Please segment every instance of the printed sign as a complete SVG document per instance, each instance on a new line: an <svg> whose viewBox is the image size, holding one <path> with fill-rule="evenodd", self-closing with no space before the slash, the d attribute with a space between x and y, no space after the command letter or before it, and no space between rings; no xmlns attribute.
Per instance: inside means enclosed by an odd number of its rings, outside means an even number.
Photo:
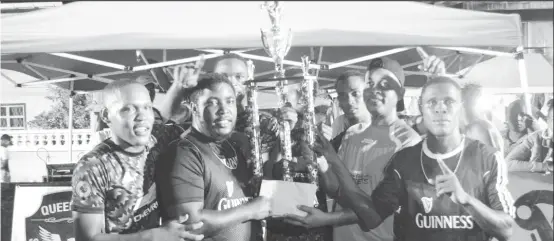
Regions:
<svg viewBox="0 0 554 241"><path fill-rule="evenodd" d="M509 183L508 187L514 199L514 205L516 209L516 226L512 237L509 241L552 241L554 237L553 234L553 182L552 175L545 175L537 173L521 172L514 172L509 174Z"/></svg>
<svg viewBox="0 0 554 241"><path fill-rule="evenodd" d="M65 186L16 186L14 202L12 241L74 241L73 223L72 214L70 206L71 192L71 187Z"/></svg>

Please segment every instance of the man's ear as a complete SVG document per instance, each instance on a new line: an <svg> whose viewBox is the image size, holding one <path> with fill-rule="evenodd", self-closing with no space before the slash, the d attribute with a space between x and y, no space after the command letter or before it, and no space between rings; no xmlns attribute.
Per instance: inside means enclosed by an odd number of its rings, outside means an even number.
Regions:
<svg viewBox="0 0 554 241"><path fill-rule="evenodd" d="M191 104L190 102L190 106L192 114L197 115L199 111L199 109L197 103L192 102Z"/></svg>
<svg viewBox="0 0 554 241"><path fill-rule="evenodd" d="M109 113L107 108L104 107L100 112L100 116L101 120L107 124L110 124L110 121L108 117Z"/></svg>

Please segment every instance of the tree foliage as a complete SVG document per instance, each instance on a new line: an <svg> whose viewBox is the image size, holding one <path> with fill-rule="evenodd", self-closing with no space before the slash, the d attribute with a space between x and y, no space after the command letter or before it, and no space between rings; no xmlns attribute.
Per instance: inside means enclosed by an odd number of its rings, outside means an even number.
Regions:
<svg viewBox="0 0 554 241"><path fill-rule="evenodd" d="M68 129L69 109L69 101L70 91L65 89L54 86L49 86L49 95L45 97L52 102L50 109L44 111L32 120L27 123L31 128L42 129ZM87 108L92 102L92 96L88 94L77 94L72 97L73 101L73 129L86 129L90 128L90 114Z"/></svg>

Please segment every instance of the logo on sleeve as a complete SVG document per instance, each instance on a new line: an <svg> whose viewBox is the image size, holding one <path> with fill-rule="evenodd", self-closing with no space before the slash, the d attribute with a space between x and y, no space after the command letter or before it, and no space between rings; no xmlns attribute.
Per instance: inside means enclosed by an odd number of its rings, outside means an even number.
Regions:
<svg viewBox="0 0 554 241"><path fill-rule="evenodd" d="M422 197L421 200L425 213L429 213L432 209L433 203L433 199L428 197Z"/></svg>

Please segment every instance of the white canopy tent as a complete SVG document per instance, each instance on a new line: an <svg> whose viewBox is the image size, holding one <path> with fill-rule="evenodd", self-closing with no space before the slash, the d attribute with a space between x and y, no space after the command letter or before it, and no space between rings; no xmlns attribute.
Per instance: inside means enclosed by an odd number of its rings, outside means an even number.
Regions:
<svg viewBox="0 0 554 241"><path fill-rule="evenodd" d="M223 50L207 49L216 47L228 49L246 48L241 53L244 57L265 62L256 64L258 76L272 73L272 61L261 48L259 29L267 26L267 13L260 10L260 2L76 2L59 7L2 18L2 67L25 72L40 79L40 84L78 81L74 84L77 90L95 90L98 86L80 86L96 82L106 83L115 78L155 68L194 61L199 53L209 53L206 58L214 58L222 54ZM469 46L489 49L451 48L427 50L432 54L446 58L452 57L450 66L459 70L484 59L478 55L498 55L513 56L514 49L521 44L520 20L518 15L505 15L446 8L414 2L287 2L283 5L284 25L292 28L294 33L293 46L285 64L294 67L300 67L300 55L309 54L316 63L311 67L328 70L318 72L322 80L332 80L338 73L333 71L344 67L362 69L366 67L353 65L381 56L391 55L407 68L407 75L424 75L413 68L421 61L416 52L405 46L423 45L430 46ZM148 56L162 63L150 64L144 61L139 65L136 59L146 60ZM407 81L409 86L412 82L422 83L426 79L420 77L418 81ZM308 47L318 47L317 55ZM493 45L501 51L489 50ZM349 11L336 18L341 11ZM64 53L73 51L87 51L75 53ZM478 54L468 56L459 53ZM174 50L184 48L190 50Z"/></svg>
<svg viewBox="0 0 554 241"><path fill-rule="evenodd" d="M496 57L477 64L469 69L463 70L468 72L460 82L473 82L481 84L483 87L488 88L491 93L523 93L520 80L521 71L519 67L520 62L516 59L507 57ZM523 59L525 66L528 82L528 93L553 93L553 67L542 54L534 53L528 54L524 54Z"/></svg>
<svg viewBox="0 0 554 241"><path fill-rule="evenodd" d="M236 52L246 58L256 60L257 77L274 73L272 61L262 49L259 29L269 27L267 12L260 9L261 2L75 2L60 7L3 17L1 23L2 68L16 70L37 77L38 81L24 84L11 80L15 85L24 86L53 83L72 90L93 91L122 76L133 76L152 69L196 61L198 53L206 53L205 58L212 59L221 55L226 51ZM283 2L283 25L292 29L294 35L291 50L284 63L290 68L301 67L300 56L309 54L314 62L311 67L317 70L320 84L329 86L338 73L346 68L365 69L364 63L377 57L388 56L398 60L405 68L407 75L406 85L422 86L426 76L415 68L422 61L411 46L435 46L424 48L430 53L444 58L449 66L448 71L454 77L465 74L461 69L493 56L515 57L521 50L521 35L519 15L510 15L445 8L416 2ZM522 89L527 90L527 80L522 79ZM156 59L159 63L149 64L147 59Z"/></svg>
<svg viewBox="0 0 554 241"><path fill-rule="evenodd" d="M267 13L260 10L260 2L76 2L59 7L2 18L2 67L22 72L37 77L38 81L34 83L26 83L21 86L55 83L66 88L73 82L74 89L89 91L99 89L114 79L135 74L154 68L194 61L199 53L207 53L208 59L220 56L224 51L220 49L204 49L217 47L229 50L245 49L239 50L244 57L256 60L257 77L272 74L273 66L272 61L261 48L259 29L268 26ZM418 54L407 45L445 46L426 51L445 59L449 66L449 73L458 73L460 69L470 66L491 56L515 56L515 48L521 44L520 20L518 15L505 15L446 8L415 2L283 2L284 25L292 28L294 33L293 46L285 62L290 68L299 68L301 56L307 54L317 63L311 66L316 67L321 85L328 86L344 68L365 69L364 63L374 58L388 55L397 60L406 68L407 86L421 86L426 78L415 67L421 62ZM161 63L148 64L147 58L156 60ZM453 48L447 46L470 46L475 48ZM183 47L189 50L175 50Z"/></svg>

